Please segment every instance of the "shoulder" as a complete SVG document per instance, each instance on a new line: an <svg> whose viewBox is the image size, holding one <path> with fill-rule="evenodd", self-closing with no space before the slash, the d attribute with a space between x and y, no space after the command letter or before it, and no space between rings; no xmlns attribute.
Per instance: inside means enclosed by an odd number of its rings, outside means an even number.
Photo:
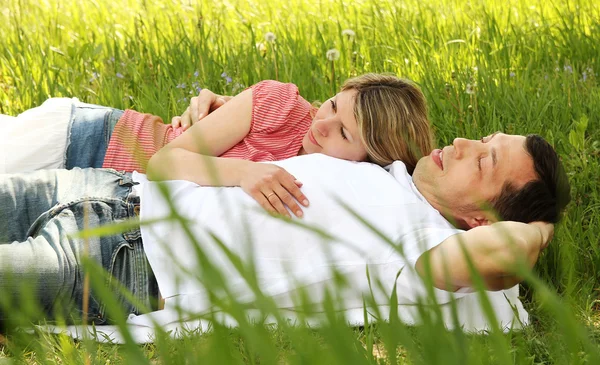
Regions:
<svg viewBox="0 0 600 365"><path fill-rule="evenodd" d="M282 97L294 95L299 95L299 91L297 86L292 83L284 83L279 81L273 80L263 80L251 86L252 90L255 95L263 96L278 97Z"/></svg>
<svg viewBox="0 0 600 365"><path fill-rule="evenodd" d="M270 133L287 124L290 120L294 121L301 120L310 115L311 105L301 97L297 86L290 83L284 83L272 80L264 80L252 86L252 132L265 132Z"/></svg>

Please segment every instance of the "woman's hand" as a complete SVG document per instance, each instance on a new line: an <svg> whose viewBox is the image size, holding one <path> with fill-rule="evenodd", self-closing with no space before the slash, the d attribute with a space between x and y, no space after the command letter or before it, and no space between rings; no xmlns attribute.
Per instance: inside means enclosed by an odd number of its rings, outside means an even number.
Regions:
<svg viewBox="0 0 600 365"><path fill-rule="evenodd" d="M182 115L173 117L171 123L173 128L182 127L185 131L195 123L207 116L208 114L222 106L232 98L232 96L225 96L216 94L207 89L202 89L197 97L192 97L190 105Z"/></svg>
<svg viewBox="0 0 600 365"><path fill-rule="evenodd" d="M302 217L303 213L301 208L297 202L300 202L304 207L308 206L309 202L299 188L303 185L297 179L283 168L270 164L254 163L244 172L239 184L245 192L251 196L267 211L273 213L278 213L289 218L290 216L285 206L286 206L298 217Z"/></svg>

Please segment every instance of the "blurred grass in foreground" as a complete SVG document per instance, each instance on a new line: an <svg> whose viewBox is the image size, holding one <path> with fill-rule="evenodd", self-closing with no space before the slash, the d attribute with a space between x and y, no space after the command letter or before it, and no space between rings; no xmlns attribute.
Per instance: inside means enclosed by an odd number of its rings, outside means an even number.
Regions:
<svg viewBox="0 0 600 365"><path fill-rule="evenodd" d="M392 72L415 80L424 88L440 145L447 145L456 136L477 138L497 130L518 134L539 133L555 145L572 177L573 200L553 240L535 268L539 281L533 279L524 284L524 302L534 324L522 332L480 337L445 331L435 321L412 329L395 322L373 324L360 329L347 328L333 313L327 326L317 330L289 326L278 329L245 323L233 330L215 324L212 332L175 341L160 336L155 345L100 345L42 333L11 338L9 346L0 347L0 359L6 356L29 363L138 363L146 360L168 364L195 363L328 363L438 363L442 364L489 363L510 364L593 363L599 352L600 318L597 313L600 258L600 90L597 77L600 70L600 6L592 1L557 2L495 1L353 1L219 1L143 1L3 0L0 12L0 113L15 115L53 96L75 96L87 102L157 114L168 120L182 112L199 86L230 95L262 79L273 78L297 84L307 100L323 100L332 95L345 78L367 72ZM338 61L327 60L327 51L335 48L341 53ZM268 31L277 37L272 43L264 39Z"/></svg>

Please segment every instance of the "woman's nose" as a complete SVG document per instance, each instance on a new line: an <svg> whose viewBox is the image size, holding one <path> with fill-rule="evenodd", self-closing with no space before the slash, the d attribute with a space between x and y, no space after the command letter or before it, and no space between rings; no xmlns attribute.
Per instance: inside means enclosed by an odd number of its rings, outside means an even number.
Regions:
<svg viewBox="0 0 600 365"><path fill-rule="evenodd" d="M329 126L328 119L322 119L314 122L314 127L323 137L327 137L329 132Z"/></svg>

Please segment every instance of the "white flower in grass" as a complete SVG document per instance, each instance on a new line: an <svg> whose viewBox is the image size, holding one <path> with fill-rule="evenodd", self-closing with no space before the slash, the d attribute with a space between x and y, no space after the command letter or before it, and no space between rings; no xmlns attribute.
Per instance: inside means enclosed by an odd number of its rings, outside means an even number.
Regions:
<svg viewBox="0 0 600 365"><path fill-rule="evenodd" d="M275 34L271 32L267 32L264 37L267 42L274 42L276 40L276 36Z"/></svg>
<svg viewBox="0 0 600 365"><path fill-rule="evenodd" d="M353 30L349 29L345 29L342 31L342 35L347 37L350 38L354 38L356 34L355 33Z"/></svg>
<svg viewBox="0 0 600 365"><path fill-rule="evenodd" d="M339 59L340 58L340 54L339 50L335 49L331 49L326 52L326 56L329 61L335 61Z"/></svg>
<svg viewBox="0 0 600 365"><path fill-rule="evenodd" d="M475 89L477 85L476 83L470 84L472 83L468 83L466 86L465 92L470 95L474 94L475 93Z"/></svg>

